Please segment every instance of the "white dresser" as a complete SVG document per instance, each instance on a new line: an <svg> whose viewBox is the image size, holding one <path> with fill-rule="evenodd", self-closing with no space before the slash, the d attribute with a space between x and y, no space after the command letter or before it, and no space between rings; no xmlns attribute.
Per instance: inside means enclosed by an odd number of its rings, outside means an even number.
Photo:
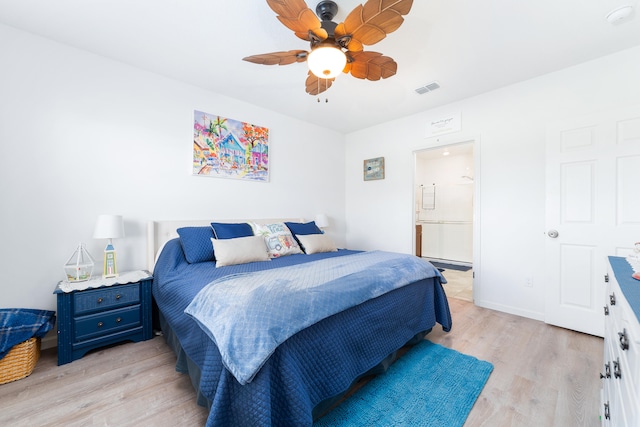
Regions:
<svg viewBox="0 0 640 427"><path fill-rule="evenodd" d="M640 427L640 282L632 278L633 270L630 265L623 257L609 257L608 273L605 279L607 283L606 303L604 307L605 315L604 364L601 373L603 383L601 413L602 426L629 427Z"/></svg>

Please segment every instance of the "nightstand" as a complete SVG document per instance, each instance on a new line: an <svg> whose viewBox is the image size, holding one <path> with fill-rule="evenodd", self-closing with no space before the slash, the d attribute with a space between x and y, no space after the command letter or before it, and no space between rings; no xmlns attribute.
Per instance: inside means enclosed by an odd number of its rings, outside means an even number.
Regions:
<svg viewBox="0 0 640 427"><path fill-rule="evenodd" d="M152 277L147 271L135 271L122 274L118 277L109 279L98 278L83 282L73 283L59 282L54 292L57 296L58 352L58 365L65 364L82 357L90 350L124 341L142 341L152 338L152 302L151 289Z"/></svg>

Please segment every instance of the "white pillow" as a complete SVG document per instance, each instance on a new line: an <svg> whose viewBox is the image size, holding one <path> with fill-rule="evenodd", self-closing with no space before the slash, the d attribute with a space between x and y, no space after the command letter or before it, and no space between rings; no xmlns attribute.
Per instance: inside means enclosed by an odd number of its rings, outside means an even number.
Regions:
<svg viewBox="0 0 640 427"><path fill-rule="evenodd" d="M310 254L324 252L333 252L337 251L337 248L331 239L327 235L323 234L311 234L309 235L296 235L306 254Z"/></svg>
<svg viewBox="0 0 640 427"><path fill-rule="evenodd" d="M302 253L302 252L297 242L290 231L284 223L262 224L250 223L254 233L254 235L263 237L267 248L268 253L270 258L275 258L283 256Z"/></svg>
<svg viewBox="0 0 640 427"><path fill-rule="evenodd" d="M232 265L241 264L257 261L270 261L263 238L259 236L250 236L241 238L225 239L220 239L210 238L214 249L216 261L216 267L228 266Z"/></svg>

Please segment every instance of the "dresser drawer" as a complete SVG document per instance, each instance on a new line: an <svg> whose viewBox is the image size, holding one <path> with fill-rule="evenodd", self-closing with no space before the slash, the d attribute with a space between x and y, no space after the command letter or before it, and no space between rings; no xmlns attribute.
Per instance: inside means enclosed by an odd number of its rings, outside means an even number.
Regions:
<svg viewBox="0 0 640 427"><path fill-rule="evenodd" d="M141 315L140 304L128 307L79 317L74 320L75 326L75 340L80 341L88 339L93 337L105 335L122 330L134 328L141 325Z"/></svg>
<svg viewBox="0 0 640 427"><path fill-rule="evenodd" d="M138 283L129 285L123 285L96 289L81 292L74 295L75 314L77 315L135 304L140 303L140 292Z"/></svg>
<svg viewBox="0 0 640 427"><path fill-rule="evenodd" d="M609 257L608 275L609 279L606 297L609 315L605 317L605 349L604 353L605 369L610 366L610 378L603 378L603 408L607 405L610 415L610 419L603 418L603 425L618 426L640 426L640 408L638 404L640 396L640 323L627 297L636 295L636 283L629 284L632 269L622 257Z"/></svg>

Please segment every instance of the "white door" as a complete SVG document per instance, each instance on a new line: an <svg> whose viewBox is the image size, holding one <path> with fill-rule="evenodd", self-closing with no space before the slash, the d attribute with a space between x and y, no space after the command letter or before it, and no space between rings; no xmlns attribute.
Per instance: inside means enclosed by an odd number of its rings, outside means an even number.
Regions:
<svg viewBox="0 0 640 427"><path fill-rule="evenodd" d="M626 256L640 239L640 106L549 124L547 129L546 188L546 266L548 274L545 321L551 324L603 337L604 319L606 257L610 255Z"/></svg>

